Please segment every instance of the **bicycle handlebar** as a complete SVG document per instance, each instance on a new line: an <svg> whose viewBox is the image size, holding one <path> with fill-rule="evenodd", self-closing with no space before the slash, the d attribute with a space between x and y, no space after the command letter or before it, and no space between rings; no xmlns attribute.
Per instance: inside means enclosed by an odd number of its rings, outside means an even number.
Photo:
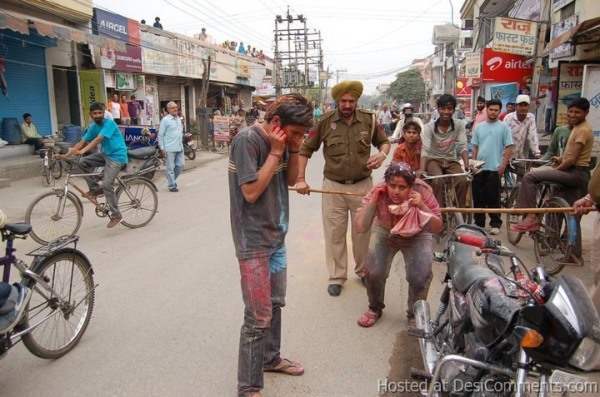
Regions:
<svg viewBox="0 0 600 397"><path fill-rule="evenodd" d="M551 163L551 161L550 160L536 159L512 159L511 162L511 164L516 163L528 163L544 165L545 164Z"/></svg>
<svg viewBox="0 0 600 397"><path fill-rule="evenodd" d="M451 174L433 175L429 175L423 174L423 180L428 180L437 179L448 178L466 176L472 176L472 172L465 172L463 173Z"/></svg>

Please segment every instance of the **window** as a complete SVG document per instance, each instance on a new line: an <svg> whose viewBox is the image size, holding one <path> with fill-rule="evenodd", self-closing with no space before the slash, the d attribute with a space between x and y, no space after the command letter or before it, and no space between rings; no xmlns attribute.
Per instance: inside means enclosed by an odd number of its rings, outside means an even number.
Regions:
<svg viewBox="0 0 600 397"><path fill-rule="evenodd" d="M561 20L564 20L574 15L575 15L575 8L576 2L571 3L560 10L561 16Z"/></svg>

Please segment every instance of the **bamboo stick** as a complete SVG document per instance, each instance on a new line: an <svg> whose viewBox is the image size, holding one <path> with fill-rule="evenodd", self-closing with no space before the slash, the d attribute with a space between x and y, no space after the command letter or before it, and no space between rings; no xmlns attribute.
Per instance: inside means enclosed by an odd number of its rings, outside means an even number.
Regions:
<svg viewBox="0 0 600 397"><path fill-rule="evenodd" d="M529 214L564 213L570 213L576 210L572 207L556 207L534 208L460 208L448 207L446 208L441 208L441 212L446 213L473 213L508 214L520 214L524 215ZM336 194L359 197L364 197L364 194L329 190L326 190L310 188L309 192L313 193L330 194ZM596 207L586 208L591 211L597 211ZM297 191L299 190L293 187L289 187L289 190L293 191Z"/></svg>
<svg viewBox="0 0 600 397"><path fill-rule="evenodd" d="M441 208L441 212L446 213L479 213L502 214L520 214L524 215L529 214L564 213L574 212L574 207L546 207L544 208ZM596 208L588 208L589 210L596 211Z"/></svg>
<svg viewBox="0 0 600 397"><path fill-rule="evenodd" d="M360 197L364 197L365 195L366 194L357 193L345 192L329 190L325 190L310 188L309 191L311 193L332 194L337 194L351 196ZM289 187L289 190L295 191L299 190L293 187Z"/></svg>

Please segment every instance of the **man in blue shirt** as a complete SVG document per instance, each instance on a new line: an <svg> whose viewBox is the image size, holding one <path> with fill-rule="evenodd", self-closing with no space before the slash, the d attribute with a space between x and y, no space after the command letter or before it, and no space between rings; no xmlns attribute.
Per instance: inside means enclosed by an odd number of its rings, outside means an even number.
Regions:
<svg viewBox="0 0 600 397"><path fill-rule="evenodd" d="M103 193L110 211L110 220L107 227L112 228L121 222L122 216L118 209L117 200L114 189L113 184L115 178L123 167L128 162L127 149L124 138L115 122L104 118L104 104L95 102L90 105L90 115L93 121L88 127L81 141L72 147L65 156L82 155L91 151L101 144L101 151L81 158L79 165L85 172L93 172L93 168L104 166L102 188L95 177L85 177L90 191L83 196L93 201L97 196Z"/></svg>
<svg viewBox="0 0 600 397"><path fill-rule="evenodd" d="M485 162L480 172L475 175L472 184L474 208L499 208L501 184L500 176L503 175L512 155L513 144L511 131L508 125L498 120L502 105L499 100L493 99L486 103L487 120L479 123L475 129L472 140L473 148L473 158ZM499 234L502 221L499 214L488 214L490 218L490 233L494 235ZM486 219L485 214L475 214L474 218L477 226L485 227Z"/></svg>
<svg viewBox="0 0 600 397"><path fill-rule="evenodd" d="M169 102L166 107L168 114L161 120L158 135L158 141L159 147L166 157L166 174L168 185L169 192L179 192L176 181L184 167L183 134L183 128L181 120L177 115L178 107L175 102Z"/></svg>

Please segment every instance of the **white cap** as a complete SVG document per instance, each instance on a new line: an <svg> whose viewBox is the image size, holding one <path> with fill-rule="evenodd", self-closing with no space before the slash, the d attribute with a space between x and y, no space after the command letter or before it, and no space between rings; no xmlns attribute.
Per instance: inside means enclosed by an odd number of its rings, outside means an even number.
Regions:
<svg viewBox="0 0 600 397"><path fill-rule="evenodd" d="M516 99L516 104L525 103L530 104L530 98L528 95L520 94L522 95L518 95Z"/></svg>
<svg viewBox="0 0 600 397"><path fill-rule="evenodd" d="M402 110L406 109L407 108L413 108L413 105L410 103L406 103L402 106Z"/></svg>

